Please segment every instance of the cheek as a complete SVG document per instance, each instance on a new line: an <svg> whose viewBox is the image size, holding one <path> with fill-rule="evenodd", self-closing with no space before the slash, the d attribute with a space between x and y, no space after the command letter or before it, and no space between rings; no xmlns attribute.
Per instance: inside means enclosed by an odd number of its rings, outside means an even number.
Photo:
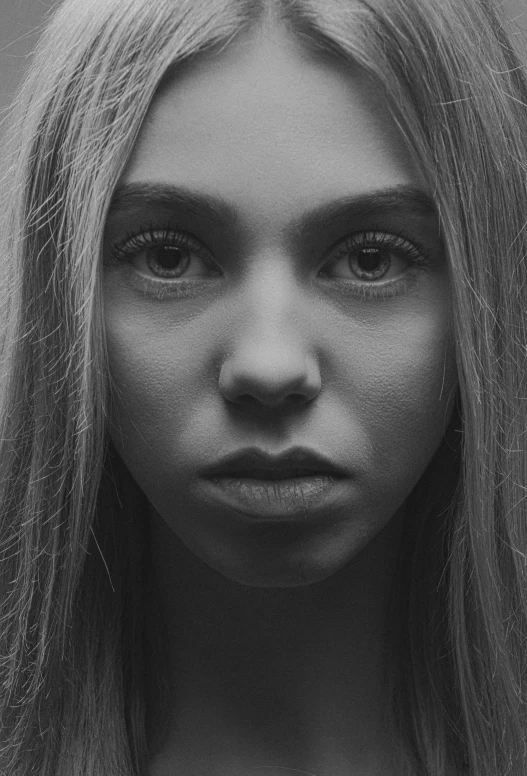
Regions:
<svg viewBox="0 0 527 776"><path fill-rule="evenodd" d="M154 323L141 316L141 326L134 315L122 315L115 307L113 313L106 316L106 331L111 378L113 387L112 434L117 444L119 439L124 447L127 443L147 449L152 458L164 457L162 444L167 435L174 441L188 424L206 392L210 391L210 374L206 374L206 364L210 361L209 342L191 326L179 325L175 327L157 319Z"/></svg>
<svg viewBox="0 0 527 776"><path fill-rule="evenodd" d="M449 313L446 307L428 308L425 314L420 310L397 321L370 340L370 346L362 349L350 377L356 404L357 418L368 440L372 466L390 481L402 484L418 477L427 466L438 446L449 422L454 407L457 383L457 372L453 344L448 325Z"/></svg>

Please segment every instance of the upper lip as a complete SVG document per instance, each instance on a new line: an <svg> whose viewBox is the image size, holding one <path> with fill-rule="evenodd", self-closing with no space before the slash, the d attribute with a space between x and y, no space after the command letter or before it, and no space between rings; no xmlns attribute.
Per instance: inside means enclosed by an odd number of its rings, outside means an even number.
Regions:
<svg viewBox="0 0 527 776"><path fill-rule="evenodd" d="M349 472L322 455L306 448L297 447L289 449L279 454L272 454L257 448L252 447L240 450L228 455L201 471L201 475L205 477L224 476L237 476L259 478L280 479L323 474L339 477L349 476Z"/></svg>

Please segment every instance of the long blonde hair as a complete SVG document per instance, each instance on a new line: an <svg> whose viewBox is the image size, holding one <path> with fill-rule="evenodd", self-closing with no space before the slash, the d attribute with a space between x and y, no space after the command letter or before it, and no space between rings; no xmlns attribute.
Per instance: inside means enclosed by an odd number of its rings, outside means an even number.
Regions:
<svg viewBox="0 0 527 776"><path fill-rule="evenodd" d="M525 230L527 207L527 88L523 72L489 0L113 0L66 0L49 22L14 110L3 183L1 308L2 320L0 479L0 726L0 771L11 776L146 776L149 757L145 728L145 615L141 602L148 580L143 501L129 497L135 486L108 445L107 420L111 389L105 346L101 292L100 255L107 207L156 90L167 72L204 49L226 45L243 28L272 11L307 44L360 64L376 79L435 196L449 263L459 387L456 413L439 451L410 497L405 546L394 596L401 622L393 630L388 712L401 733L401 767L406 776L523 776L527 770L527 443L527 241Z"/></svg>

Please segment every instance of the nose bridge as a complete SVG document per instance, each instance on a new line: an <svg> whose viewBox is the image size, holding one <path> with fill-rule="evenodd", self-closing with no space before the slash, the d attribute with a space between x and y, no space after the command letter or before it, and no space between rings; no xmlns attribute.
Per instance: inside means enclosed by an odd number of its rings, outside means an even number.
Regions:
<svg viewBox="0 0 527 776"><path fill-rule="evenodd" d="M291 337L294 341L294 336L300 316L302 294L298 287L298 283L294 277L292 270L276 260L267 264L261 271L252 273L247 279L242 306L242 316L244 320L244 326L241 331L250 337L255 336L262 342L271 342L276 336L285 344Z"/></svg>
<svg viewBox="0 0 527 776"><path fill-rule="evenodd" d="M304 313L306 302L300 286L291 269L277 260L252 273L246 278L232 317L233 324L229 333L229 356L222 369L220 377L220 387L226 399L237 402L251 399L270 406L280 404L289 397L309 399L314 397L320 389L320 378L306 325Z"/></svg>
<svg viewBox="0 0 527 776"><path fill-rule="evenodd" d="M283 369L285 363L304 359L310 351L309 301L304 282L296 275L294 261L283 251L277 249L266 256L259 257L254 263L246 278L240 297L240 304L237 331L234 336L238 349L250 352L257 348L266 358L266 363L278 365Z"/></svg>

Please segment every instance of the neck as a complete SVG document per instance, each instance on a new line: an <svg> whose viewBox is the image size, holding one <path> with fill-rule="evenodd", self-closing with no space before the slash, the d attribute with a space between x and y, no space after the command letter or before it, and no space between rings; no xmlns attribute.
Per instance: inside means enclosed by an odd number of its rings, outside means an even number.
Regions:
<svg viewBox="0 0 527 776"><path fill-rule="evenodd" d="M204 740L214 752L212 766L226 746L238 762L278 763L340 774L337 763L342 762L342 773L352 763L367 772L372 753L386 750L387 732L384 728L383 686L385 675L385 649L389 625L390 597L399 549L403 515L398 513L376 538L342 569L323 582L296 588L261 588L238 585L209 568L182 545L158 515L152 513L150 522L152 558L160 608L165 627L172 680L168 748L178 751L203 748ZM159 714L152 700L150 724Z"/></svg>

